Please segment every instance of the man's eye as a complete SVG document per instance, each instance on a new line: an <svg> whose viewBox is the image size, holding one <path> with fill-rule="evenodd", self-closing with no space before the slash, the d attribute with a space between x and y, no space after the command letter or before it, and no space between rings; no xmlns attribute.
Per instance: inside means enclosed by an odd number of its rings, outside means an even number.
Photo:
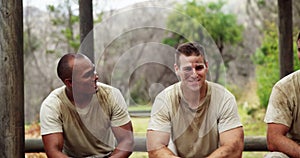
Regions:
<svg viewBox="0 0 300 158"><path fill-rule="evenodd" d="M92 71L87 73L82 77L86 78L90 77L94 75L94 71Z"/></svg>
<svg viewBox="0 0 300 158"><path fill-rule="evenodd" d="M183 70L186 71L192 71L192 67L184 67Z"/></svg>
<svg viewBox="0 0 300 158"><path fill-rule="evenodd" d="M206 67L203 65L197 65L195 68L196 71L199 71L204 69Z"/></svg>

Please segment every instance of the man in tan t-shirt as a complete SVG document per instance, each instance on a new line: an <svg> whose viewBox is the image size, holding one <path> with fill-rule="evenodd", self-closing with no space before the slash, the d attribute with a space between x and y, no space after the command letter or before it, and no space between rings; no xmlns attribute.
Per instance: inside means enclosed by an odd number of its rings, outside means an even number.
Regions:
<svg viewBox="0 0 300 158"><path fill-rule="evenodd" d="M119 158L127 158L132 153L133 145L133 139L132 126L125 101L119 90L111 86L97 82L98 76L95 72L95 68L92 62L83 54L75 54L71 53L63 56L60 60L57 67L57 71L59 78L63 81L64 86L58 88L51 92L47 98L42 102L40 113L41 133L46 153L49 158L80 157L94 157L100 158L104 157Z"/></svg>
<svg viewBox="0 0 300 158"><path fill-rule="evenodd" d="M161 92L155 99L152 109L147 134L147 149L150 158L183 157L195 158L208 157L226 157L237 158L242 156L243 146L243 129L238 115L235 97L221 85L210 82L205 79L208 72L208 64L206 60L203 47L196 43L184 43L177 48L176 53L176 61L174 66L175 70L181 81L172 85Z"/></svg>
<svg viewBox="0 0 300 158"><path fill-rule="evenodd" d="M266 158L276 157L281 158L296 157L300 157L300 101L300 70L299 70L287 76L286 76L276 83L273 88L270 96L266 114L264 121L267 123L267 140L268 148L271 152L266 155ZM300 61L300 34L298 34L297 41L297 47L298 57Z"/></svg>

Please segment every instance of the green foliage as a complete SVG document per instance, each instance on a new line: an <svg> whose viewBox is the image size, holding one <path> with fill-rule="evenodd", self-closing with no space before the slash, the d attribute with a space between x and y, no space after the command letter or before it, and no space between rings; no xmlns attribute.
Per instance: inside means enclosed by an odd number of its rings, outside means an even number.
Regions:
<svg viewBox="0 0 300 158"><path fill-rule="evenodd" d="M230 85L226 85L226 88L235 96L236 100L239 100L240 99L242 94L242 90L239 86L232 84Z"/></svg>
<svg viewBox="0 0 300 158"><path fill-rule="evenodd" d="M145 87L143 85L147 84L145 83L145 79L144 78L140 78L140 79L136 81L132 87L130 87L130 95L132 99L133 100L135 105L137 104L138 105L144 105L148 104L149 98L148 94L145 94L145 91L144 91L140 89L144 89L141 87Z"/></svg>
<svg viewBox="0 0 300 158"><path fill-rule="evenodd" d="M96 15L94 19L94 23L100 23L103 19L103 15L105 14L103 12L96 14Z"/></svg>
<svg viewBox="0 0 300 158"><path fill-rule="evenodd" d="M168 45L172 47L175 47L178 43L182 43L187 42L187 39L186 39L182 36L178 34L173 34L172 37L167 38L163 39L163 43Z"/></svg>
<svg viewBox="0 0 300 158"><path fill-rule="evenodd" d="M216 42L218 46L226 44L235 44L241 41L242 37L241 32L242 34L243 29L242 25L237 24L236 15L232 14L224 14L221 10L225 3L225 1L220 0L217 2L211 2L206 4L202 2L199 2L195 0L191 0L193 1L188 1L184 4L178 4L176 8L178 11L187 16L179 15L177 11L168 16L167 27L172 30L176 30L184 34L185 38L196 41L201 41L202 35L207 31ZM172 36L176 41L180 41L180 36Z"/></svg>
<svg viewBox="0 0 300 158"><path fill-rule="evenodd" d="M78 15L74 15L72 9L71 11L69 1L65 1L64 5L60 4L56 6L52 5L48 5L47 8L51 19L52 25L61 30L59 32L63 35L65 40L69 47L76 51L79 48L80 44L80 37L78 33L78 35L74 34L74 26L79 23L79 17ZM53 38L58 38L58 41L61 41L60 37L57 37L60 35L53 35Z"/></svg>
<svg viewBox="0 0 300 158"><path fill-rule="evenodd" d="M253 62L256 64L256 78L258 85L257 93L259 97L261 107L266 108L268 104L269 97L271 93L272 89L274 85L280 78L280 70L279 57L278 40L277 27L275 23L266 23L266 27L264 31L264 35L263 42L261 46L255 53L252 57ZM297 58L297 55L294 55L294 69L299 69L299 62ZM296 48L294 48L294 52L296 52Z"/></svg>
<svg viewBox="0 0 300 158"><path fill-rule="evenodd" d="M295 51L294 56L294 61L293 59L294 65L294 70L300 70L300 62L298 58L297 47L297 46L296 42L295 42L293 50L294 53ZM298 40L297 39L297 36L296 35L294 41Z"/></svg>
<svg viewBox="0 0 300 158"><path fill-rule="evenodd" d="M253 56L253 61L256 65L256 78L258 85L257 93L260 101L260 105L265 108L267 107L268 102L271 91L273 86L279 79L279 73L280 69L279 64L278 36L276 31L276 27L275 23L267 23L267 27L264 32L264 38L261 46L256 52Z"/></svg>

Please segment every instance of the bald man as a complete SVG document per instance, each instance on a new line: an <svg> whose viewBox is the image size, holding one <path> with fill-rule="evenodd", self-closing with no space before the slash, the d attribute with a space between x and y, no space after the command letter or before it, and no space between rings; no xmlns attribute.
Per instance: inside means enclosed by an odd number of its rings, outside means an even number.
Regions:
<svg viewBox="0 0 300 158"><path fill-rule="evenodd" d="M125 101L119 90L111 86L98 82L98 76L95 72L94 64L83 54L75 54L71 53L63 56L60 60L57 67L57 74L64 84L64 86L58 88L51 92L47 98L43 102L41 106L40 113L41 133L46 153L49 158L66 157L111 157L122 158L129 157L132 152L133 146L133 139L132 126Z"/></svg>

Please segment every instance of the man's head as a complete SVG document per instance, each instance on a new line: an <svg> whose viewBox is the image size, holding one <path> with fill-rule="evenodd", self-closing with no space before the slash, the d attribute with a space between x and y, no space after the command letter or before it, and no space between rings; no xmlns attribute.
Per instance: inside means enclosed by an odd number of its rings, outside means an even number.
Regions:
<svg viewBox="0 0 300 158"><path fill-rule="evenodd" d="M297 48L298 58L300 61L300 33L299 31L297 38L297 42L296 40Z"/></svg>
<svg viewBox="0 0 300 158"><path fill-rule="evenodd" d="M180 44L176 50L175 61L174 67L177 74L180 78L184 86L185 86L192 90L198 90L205 84L206 76L206 75L208 71L208 65L205 56L205 51L203 47L200 44L188 42L189 43Z"/></svg>
<svg viewBox="0 0 300 158"><path fill-rule="evenodd" d="M63 81L67 88L68 88L74 92L90 93L90 92L94 93L96 88L96 82L98 78L98 77L95 72L95 68L93 63L86 56L82 54L68 53L70 54L65 54L60 60L57 67L57 73L60 79Z"/></svg>

